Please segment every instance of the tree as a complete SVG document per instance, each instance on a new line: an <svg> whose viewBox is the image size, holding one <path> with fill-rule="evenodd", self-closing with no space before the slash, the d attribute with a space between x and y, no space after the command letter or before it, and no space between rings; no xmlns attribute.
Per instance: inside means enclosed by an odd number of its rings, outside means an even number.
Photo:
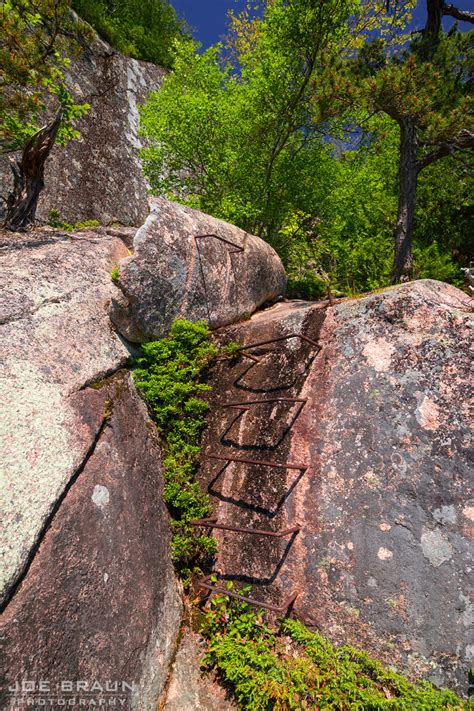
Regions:
<svg viewBox="0 0 474 711"><path fill-rule="evenodd" d="M143 154L145 168L153 189L227 219L265 238L281 250L286 249L279 236L289 214L311 214L322 201L320 192L325 190L322 165L331 163L331 147L320 140L321 135L311 120L310 103L313 82L325 54L347 34L346 20L357 4L352 0L332 0L316 4L310 0L274 0L267 6L264 18L246 23L234 18L231 52L225 53L220 44L199 55L194 44L187 42L179 44L173 73L165 79L162 90L152 95L142 113L142 129L150 144Z"/></svg>
<svg viewBox="0 0 474 711"><path fill-rule="evenodd" d="M90 23L102 37L116 49L124 54L169 68L173 65L173 47L175 40L187 36L188 32L185 22L178 17L171 4L165 0L72 0L72 5L81 18Z"/></svg>
<svg viewBox="0 0 474 711"><path fill-rule="evenodd" d="M382 111L398 124L400 131L399 158L399 194L392 281L397 282L411 277L413 270L413 230L418 178L421 171L439 159L451 156L466 163L474 143L474 127L472 121L472 78L469 73L472 68L472 33L461 33L455 25L447 34L442 29L442 16L447 15L474 23L474 13L461 11L439 0L426 0L427 18L425 26L421 33L413 36L408 45L393 55L387 53L384 41L379 38L363 47L347 82L361 87L366 104L371 110Z"/></svg>
<svg viewBox="0 0 474 711"><path fill-rule="evenodd" d="M266 239L277 249L289 272L292 294L313 297L323 295L327 281L349 293L389 284L393 251L393 230L397 215L400 124L381 108L381 99L388 91L405 111L419 112L418 140L451 135L468 104L464 75L453 70L455 55L463 68L466 36L455 32L438 49L446 53L445 70L448 80L442 93L442 74L429 62L419 59L407 28L416 0L399 0L393 7L384 0L315 3L311 0L267 0L263 15L244 13L232 18L227 44L199 53L192 42L179 43L173 72L166 78L162 90L152 95L142 111L142 129L149 143L142 156L153 191L228 220ZM467 188L454 173L455 160L451 157L445 164L446 174L444 184L426 164L422 200L416 218L414 273L453 279L457 271L449 250L463 244ZM439 227L422 214L426 205L433 211L432 187L445 200L460 200L464 212L438 207ZM426 159L433 150L419 143L417 160ZM442 241L450 223L450 239Z"/></svg>
<svg viewBox="0 0 474 711"><path fill-rule="evenodd" d="M21 150L21 158L11 157L14 187L7 199L7 212L4 226L11 230L25 230L33 223L39 195L44 185L43 176L45 162L54 144L62 144L80 134L74 129L75 121L88 110L88 105L79 105L74 102L66 85L64 71L69 65L69 60L64 54L74 45L79 32L84 32L84 28L71 18L68 0L4 0L0 6L1 21L0 40L0 84L2 88L0 103L0 149L5 154L14 154Z"/></svg>

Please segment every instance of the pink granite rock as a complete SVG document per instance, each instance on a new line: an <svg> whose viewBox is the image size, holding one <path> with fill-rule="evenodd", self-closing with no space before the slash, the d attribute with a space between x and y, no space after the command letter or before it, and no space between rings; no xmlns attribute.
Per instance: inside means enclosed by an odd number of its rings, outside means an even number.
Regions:
<svg viewBox="0 0 474 711"><path fill-rule="evenodd" d="M218 530L219 554L216 568L225 579L254 583L253 595L258 599L278 603L293 589L300 590L293 612L339 645L353 643L412 676L423 676L465 694L472 660L471 546L473 533L472 480L472 444L468 408L472 335L472 304L464 293L449 285L427 280L412 283L364 298L344 301L331 308L297 302L277 305L253 317L250 321L220 332L219 337L247 344L297 332L318 341L320 349L297 337L249 350L260 362L243 357L236 362L220 364L212 378L215 385L204 445L205 453L303 465L307 470L290 470L204 459L200 479L212 494L218 519L235 525L277 530L301 524L299 535L278 540ZM306 401L299 412L297 403L252 404L247 410L225 409L226 403L294 396Z"/></svg>
<svg viewBox="0 0 474 711"><path fill-rule="evenodd" d="M1 429L3 442L2 479L3 518L1 571L3 669L7 683L2 690L2 708L48 707L50 697L71 700L71 693L60 694L62 682L126 684L120 708L155 709L165 685L180 626L181 602L170 556L168 515L162 497L161 455L156 430L127 373L120 370L127 362L130 354L110 325L107 306L116 288L110 277L113 264L128 252L120 240L92 232L68 235L38 231L27 235L7 235L2 242L2 278L4 289L0 330L3 367ZM26 694L16 702L8 689L23 683L31 690L31 681L49 683L50 693ZM85 697L97 701L104 696L97 688Z"/></svg>
<svg viewBox="0 0 474 711"><path fill-rule="evenodd" d="M248 316L264 303L274 301L284 294L286 285L284 268L278 256L270 246L258 237L248 234L234 226L194 210L161 198L153 198L151 202L151 214L134 238L134 254L119 263L121 296L113 299L111 316L120 333L134 343L166 336L174 319L181 318L193 321L204 320L214 329L237 321Z"/></svg>

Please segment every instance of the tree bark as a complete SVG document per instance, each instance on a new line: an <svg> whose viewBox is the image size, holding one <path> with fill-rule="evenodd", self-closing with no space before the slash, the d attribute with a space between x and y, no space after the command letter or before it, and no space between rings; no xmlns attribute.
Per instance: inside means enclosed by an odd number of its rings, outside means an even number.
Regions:
<svg viewBox="0 0 474 711"><path fill-rule="evenodd" d="M14 160L11 165L14 179L14 185L7 199L7 207L4 228L11 231L25 231L34 223L39 195L44 187L44 164L49 155L54 144L61 121L61 112L58 112L54 120L42 128L29 139L24 148L20 160Z"/></svg>
<svg viewBox="0 0 474 711"><path fill-rule="evenodd" d="M413 117L403 117L400 122L401 133L400 140L399 187L399 198L397 222L395 237L395 246L394 261L392 273L392 283L409 280L412 276L412 247L414 214L415 210L418 168L417 163L417 131L416 122Z"/></svg>

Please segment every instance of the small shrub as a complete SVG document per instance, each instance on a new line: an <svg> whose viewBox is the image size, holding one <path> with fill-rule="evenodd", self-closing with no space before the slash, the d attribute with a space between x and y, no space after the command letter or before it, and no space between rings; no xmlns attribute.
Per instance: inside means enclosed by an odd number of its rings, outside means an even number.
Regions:
<svg viewBox="0 0 474 711"><path fill-rule="evenodd" d="M48 225L55 228L60 228L63 223L60 211L54 208L49 210L48 215Z"/></svg>
<svg viewBox="0 0 474 711"><path fill-rule="evenodd" d="M212 599L200 629L208 641L208 651L203 660L203 665L217 669L223 679L234 690L240 708L250 711L318 709L354 709L380 711L433 711L437 709L466 709L470 706L448 690L438 690L428 682L412 683L402 676L384 667L365 653L348 646L337 649L317 633L312 633L300 622L290 619L283 620L279 631L271 629L261 611L253 611L247 604L223 595Z"/></svg>
<svg viewBox="0 0 474 711"><path fill-rule="evenodd" d="M197 396L210 390L209 386L200 382L203 374L218 354L217 349L210 341L207 325L203 322L195 323L179 320L173 324L169 338L148 343L142 346L142 357L138 359L134 377L135 383L151 408L156 423L164 441L164 496L172 517L172 557L185 582L189 581L192 567L200 560L215 553L216 549L215 539L211 536L198 534L188 521L205 517L211 512L211 505L208 497L194 480L200 449L200 440L208 404Z"/></svg>
<svg viewBox="0 0 474 711"><path fill-rule="evenodd" d="M413 256L414 268L414 278L421 279L434 279L451 283L457 286L462 286L464 280L464 276L459 264L454 261L452 257L447 251L440 250L438 242L434 242L428 246L424 247L417 245L414 246Z"/></svg>
<svg viewBox="0 0 474 711"><path fill-rule="evenodd" d="M111 278L114 283L118 284L120 277L119 270L117 262L113 267L111 274Z"/></svg>
<svg viewBox="0 0 474 711"><path fill-rule="evenodd" d="M55 228L70 232L77 230L94 228L100 226L99 220L91 220L79 221L74 224L71 224L64 221L59 210L53 208L48 211L48 225Z"/></svg>
<svg viewBox="0 0 474 711"><path fill-rule="evenodd" d="M88 229L94 228L100 226L100 222L96 220L90 219L92 220L81 221L83 222L77 222L73 225L75 230Z"/></svg>
<svg viewBox="0 0 474 711"><path fill-rule="evenodd" d="M319 277L313 273L309 272L302 276L297 276L290 274L288 280L286 297L299 299L314 300L322 299L327 297L327 284Z"/></svg>

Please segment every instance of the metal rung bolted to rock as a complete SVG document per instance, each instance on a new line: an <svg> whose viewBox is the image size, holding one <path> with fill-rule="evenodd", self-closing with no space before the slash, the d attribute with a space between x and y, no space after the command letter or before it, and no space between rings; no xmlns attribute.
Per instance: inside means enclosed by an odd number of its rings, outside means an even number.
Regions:
<svg viewBox="0 0 474 711"><path fill-rule="evenodd" d="M294 470L302 470L306 471L309 466L305 464L293 463L282 464L264 460L254 460L241 457L235 457L224 455L209 454L204 455L209 459L231 462L241 463L260 466Z"/></svg>
<svg viewBox="0 0 474 711"><path fill-rule="evenodd" d="M201 526L215 529L226 530L240 533L278 538L282 538L291 535L299 533L301 529L299 525L279 531L271 531L247 527L239 527L219 522L217 518L207 518L193 521L189 523L194 526Z"/></svg>
<svg viewBox="0 0 474 711"><path fill-rule="evenodd" d="M290 593L285 599L281 605L274 605L256 600L227 589L214 585L209 582L209 578L205 578L198 583L198 587L208 590L213 594L218 593L234 598L247 603L255 607L265 609L280 614L287 613L289 609L293 604L299 595L299 591L295 590Z"/></svg>

